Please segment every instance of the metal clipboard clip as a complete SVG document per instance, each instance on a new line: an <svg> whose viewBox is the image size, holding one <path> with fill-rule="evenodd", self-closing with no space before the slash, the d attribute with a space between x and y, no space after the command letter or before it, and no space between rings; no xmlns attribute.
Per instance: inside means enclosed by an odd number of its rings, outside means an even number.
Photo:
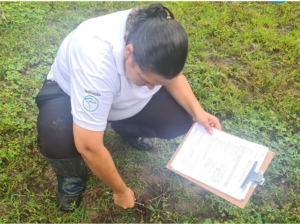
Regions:
<svg viewBox="0 0 300 224"><path fill-rule="evenodd" d="M263 176L264 172L259 170L258 172L255 172L256 167L258 163L256 160L252 167L249 173L245 179L241 187L243 190L245 189L249 181L253 182L252 183L251 186L255 188L258 185L256 184L262 185L264 183L265 179Z"/></svg>

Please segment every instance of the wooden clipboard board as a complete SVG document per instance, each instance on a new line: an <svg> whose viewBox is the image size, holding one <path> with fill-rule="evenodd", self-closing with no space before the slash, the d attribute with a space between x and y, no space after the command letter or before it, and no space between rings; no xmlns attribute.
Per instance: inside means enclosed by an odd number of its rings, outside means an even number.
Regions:
<svg viewBox="0 0 300 224"><path fill-rule="evenodd" d="M241 208L244 208L251 196L255 189L254 187L250 187L249 191L244 200L240 201L230 196L203 183L174 170L171 168L171 164L180 150L186 139L190 133L195 124L196 123L194 123L179 146L169 162L166 167L168 169L191 181L196 184L213 193L224 199L237 206ZM261 171L265 172L275 154L274 152L270 151L269 150L264 161L261 167L260 168ZM226 133L230 135L232 134Z"/></svg>

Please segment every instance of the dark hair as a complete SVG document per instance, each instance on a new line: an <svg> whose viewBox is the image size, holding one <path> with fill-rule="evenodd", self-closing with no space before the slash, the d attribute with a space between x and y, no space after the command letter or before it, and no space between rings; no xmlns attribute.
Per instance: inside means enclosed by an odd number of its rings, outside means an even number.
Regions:
<svg viewBox="0 0 300 224"><path fill-rule="evenodd" d="M125 36L126 45L131 44L133 45L133 56L135 61L144 73L153 72L167 79L171 79L178 75L182 71L187 57L188 47L188 40L186 32L178 22L168 17L168 11L174 19L173 14L167 9L166 11L164 6L160 4L152 4L150 6L133 10L128 19Z"/></svg>

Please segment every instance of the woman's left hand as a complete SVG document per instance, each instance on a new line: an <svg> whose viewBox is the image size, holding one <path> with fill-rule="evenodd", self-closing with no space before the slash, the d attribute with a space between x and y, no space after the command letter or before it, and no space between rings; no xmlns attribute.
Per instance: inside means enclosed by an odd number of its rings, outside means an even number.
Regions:
<svg viewBox="0 0 300 224"><path fill-rule="evenodd" d="M218 118L208 113L203 110L201 113L196 114L196 118L194 118L194 122L195 121L204 126L206 130L210 135L211 133L212 135L213 131L212 127L217 128L215 129L221 130L221 126L219 122Z"/></svg>

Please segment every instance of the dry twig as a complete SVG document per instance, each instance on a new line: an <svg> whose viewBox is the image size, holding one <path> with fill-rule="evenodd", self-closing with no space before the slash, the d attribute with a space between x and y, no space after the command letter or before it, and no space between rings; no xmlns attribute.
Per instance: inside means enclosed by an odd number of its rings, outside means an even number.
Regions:
<svg viewBox="0 0 300 224"><path fill-rule="evenodd" d="M166 194L170 189L172 187L169 187L165 192L158 196L152 199L147 200L144 202L146 205L147 202L155 200Z"/></svg>
<svg viewBox="0 0 300 224"><path fill-rule="evenodd" d="M3 20L7 23L7 21L3 10L1 6L1 3L0 5L0 15Z"/></svg>

